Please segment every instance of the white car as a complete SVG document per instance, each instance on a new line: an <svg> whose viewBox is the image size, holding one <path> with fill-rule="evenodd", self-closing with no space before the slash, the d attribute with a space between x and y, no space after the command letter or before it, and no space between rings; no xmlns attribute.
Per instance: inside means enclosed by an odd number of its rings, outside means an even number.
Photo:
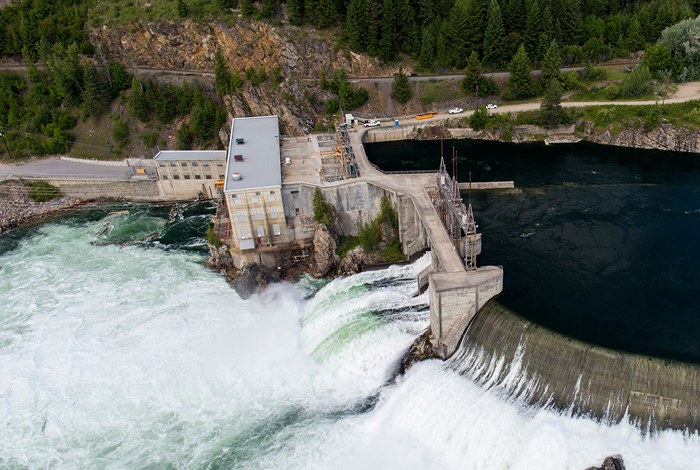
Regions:
<svg viewBox="0 0 700 470"><path fill-rule="evenodd" d="M372 120L368 122L366 122L364 123L364 127L371 127L380 126L381 124L382 123L378 120Z"/></svg>
<svg viewBox="0 0 700 470"><path fill-rule="evenodd" d="M487 104L486 107L486 109L496 109L497 107L497 105L493 104Z"/></svg>
<svg viewBox="0 0 700 470"><path fill-rule="evenodd" d="M453 108L448 111L450 115L451 114L458 114L463 112L463 109L461 108Z"/></svg>

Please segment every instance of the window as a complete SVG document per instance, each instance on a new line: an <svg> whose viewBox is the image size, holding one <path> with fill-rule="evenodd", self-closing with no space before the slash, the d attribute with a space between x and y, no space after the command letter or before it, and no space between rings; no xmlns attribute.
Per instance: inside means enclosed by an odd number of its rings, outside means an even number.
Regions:
<svg viewBox="0 0 700 470"><path fill-rule="evenodd" d="M244 222L245 220L245 216L244 212L238 212L237 214L237 218L238 222Z"/></svg>
<svg viewBox="0 0 700 470"><path fill-rule="evenodd" d="M191 166L194 167L198 167L198 162L191 162Z"/></svg>
<svg viewBox="0 0 700 470"><path fill-rule="evenodd" d="M270 210L270 216L272 219L276 219L277 217L277 209L274 209L274 208Z"/></svg>
<svg viewBox="0 0 700 470"><path fill-rule="evenodd" d="M234 202L234 204L238 205L242 205L242 200L240 199L235 199Z"/></svg>
<svg viewBox="0 0 700 470"><path fill-rule="evenodd" d="M257 227L256 225L257 236L259 237L263 237L265 236L264 227L260 225L258 225Z"/></svg>
<svg viewBox="0 0 700 470"><path fill-rule="evenodd" d="M203 162L202 165L204 167L208 167L210 166L209 162Z"/></svg>
<svg viewBox="0 0 700 470"><path fill-rule="evenodd" d="M211 179L212 177L212 176L208 174L204 176L206 177L205 178L207 179Z"/></svg>
<svg viewBox="0 0 700 470"><path fill-rule="evenodd" d="M195 177L194 178L198 180L202 179L201 178L201 175L197 174L193 176Z"/></svg>
<svg viewBox="0 0 700 470"><path fill-rule="evenodd" d="M159 166L161 167L165 167L165 165L166 167L165 162L159 162Z"/></svg>
<svg viewBox="0 0 700 470"><path fill-rule="evenodd" d="M184 179L188 180L192 177L190 175L184 175Z"/></svg>
<svg viewBox="0 0 700 470"><path fill-rule="evenodd" d="M273 195L268 195L268 201L270 202L274 202L275 200L275 196Z"/></svg>
<svg viewBox="0 0 700 470"><path fill-rule="evenodd" d="M260 210L255 210L254 213L254 220L261 220L261 214Z"/></svg>
<svg viewBox="0 0 700 470"><path fill-rule="evenodd" d="M173 175L173 179L178 180L180 178L179 175Z"/></svg>
<svg viewBox="0 0 700 470"><path fill-rule="evenodd" d="M241 239L247 239L248 237L247 228L245 227L241 227L240 230L241 235Z"/></svg>
<svg viewBox="0 0 700 470"><path fill-rule="evenodd" d="M172 167L176 167L176 163L174 162L170 162L170 166Z"/></svg>
<svg viewBox="0 0 700 470"><path fill-rule="evenodd" d="M168 178L168 176L166 175L162 175L162 179L165 180L169 179Z"/></svg>
<svg viewBox="0 0 700 470"><path fill-rule="evenodd" d="M280 226L279 224L273 224L273 234L277 236L281 235Z"/></svg>
<svg viewBox="0 0 700 470"><path fill-rule="evenodd" d="M187 165L187 162L181 162L181 166L184 167L188 166Z"/></svg>
<svg viewBox="0 0 700 470"><path fill-rule="evenodd" d="M217 176L220 178L218 179L224 179L225 175L221 174Z"/></svg>
<svg viewBox="0 0 700 470"><path fill-rule="evenodd" d="M220 167L224 165L223 164L222 162L218 162L217 161L216 166Z"/></svg>
<svg viewBox="0 0 700 470"><path fill-rule="evenodd" d="M252 197L251 199L251 203L258 203L258 198L256 197Z"/></svg>

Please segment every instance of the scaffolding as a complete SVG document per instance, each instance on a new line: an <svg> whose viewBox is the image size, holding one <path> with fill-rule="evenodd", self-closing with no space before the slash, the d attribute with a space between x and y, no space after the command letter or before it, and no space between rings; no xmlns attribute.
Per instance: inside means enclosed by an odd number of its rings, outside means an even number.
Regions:
<svg viewBox="0 0 700 470"><path fill-rule="evenodd" d="M480 250L480 234L477 234L471 203L471 171L469 178L469 202L467 207L462 200L457 179L457 166L456 153L453 148L453 178L449 175L442 154L439 171L436 175L436 185L432 195L434 205L452 243L459 252L467 270L476 270L476 257Z"/></svg>

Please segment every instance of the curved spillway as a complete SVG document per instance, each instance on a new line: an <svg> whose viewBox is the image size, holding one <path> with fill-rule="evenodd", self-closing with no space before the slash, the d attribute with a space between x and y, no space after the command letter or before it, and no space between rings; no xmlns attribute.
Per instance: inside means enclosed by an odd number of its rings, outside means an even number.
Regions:
<svg viewBox="0 0 700 470"><path fill-rule="evenodd" d="M491 301L480 312L465 334L459 351L450 361L450 366L484 386L498 389L531 405L550 405L577 415L585 415L613 423L629 420L642 429L668 428L697 430L700 426L700 366L691 364L616 351L581 342L539 326L516 315L495 301Z"/></svg>

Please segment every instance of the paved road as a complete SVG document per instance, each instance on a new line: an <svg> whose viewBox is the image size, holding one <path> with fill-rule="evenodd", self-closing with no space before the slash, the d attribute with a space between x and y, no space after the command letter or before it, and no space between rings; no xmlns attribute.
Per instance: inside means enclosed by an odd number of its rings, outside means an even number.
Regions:
<svg viewBox="0 0 700 470"><path fill-rule="evenodd" d="M15 175L29 178L36 177L69 177L79 179L126 179L129 167L125 166L113 166L75 162L56 159L47 159L28 164L5 168L4 170L0 170L0 178Z"/></svg>

